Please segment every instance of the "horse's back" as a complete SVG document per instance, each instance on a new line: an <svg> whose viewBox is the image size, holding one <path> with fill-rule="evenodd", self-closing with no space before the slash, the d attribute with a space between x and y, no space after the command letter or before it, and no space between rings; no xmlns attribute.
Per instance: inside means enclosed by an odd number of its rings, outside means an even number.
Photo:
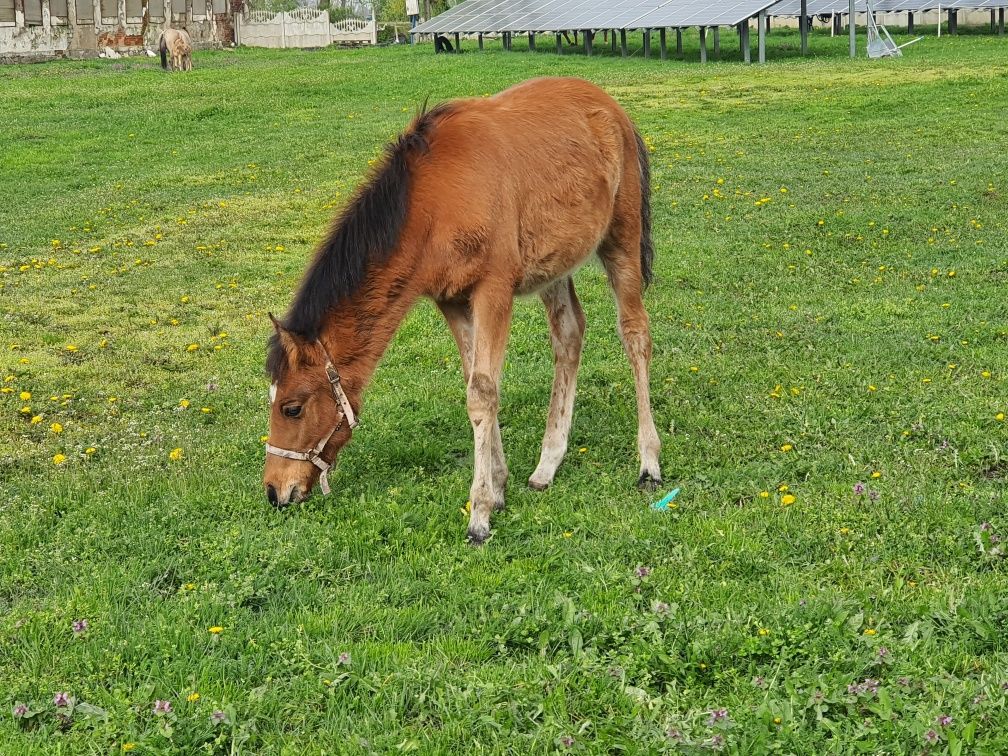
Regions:
<svg viewBox="0 0 1008 756"><path fill-rule="evenodd" d="M637 161L632 123L617 103L598 86L580 79L549 78L527 81L490 98L464 100L450 104L428 136L429 151L418 164L410 204L425 217L429 217L433 246L455 266L485 275L487 265L499 266L499 275L513 277L515 292L531 292L580 265L600 242L612 222L617 191L627 171L628 160Z"/></svg>

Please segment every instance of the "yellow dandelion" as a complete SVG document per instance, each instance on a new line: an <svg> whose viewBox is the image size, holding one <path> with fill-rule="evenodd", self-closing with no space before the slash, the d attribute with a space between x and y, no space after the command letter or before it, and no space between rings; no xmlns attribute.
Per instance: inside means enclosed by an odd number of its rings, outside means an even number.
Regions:
<svg viewBox="0 0 1008 756"><path fill-rule="evenodd" d="M761 637L764 637L769 635L770 633L769 629L765 628L759 628L758 633Z"/></svg>
<svg viewBox="0 0 1008 756"><path fill-rule="evenodd" d="M782 506L790 506L796 502L796 497L792 494L786 494L781 497L781 502Z"/></svg>
<svg viewBox="0 0 1008 756"><path fill-rule="evenodd" d="M187 582L189 583L185 583L183 587L188 591L194 590L196 588L196 584L191 582Z"/></svg>
<svg viewBox="0 0 1008 756"><path fill-rule="evenodd" d="M198 343L190 343L186 348L187 353L188 352L193 352L199 349L200 347Z"/></svg>
<svg viewBox="0 0 1008 756"><path fill-rule="evenodd" d="M90 456L91 455L95 454L97 450L96 449L95 447L89 447L85 449L85 454Z"/></svg>
<svg viewBox="0 0 1008 756"><path fill-rule="evenodd" d="M987 379L991 378L992 373L988 370L985 370L981 372L981 377L985 379Z"/></svg>
<svg viewBox="0 0 1008 756"><path fill-rule="evenodd" d="M773 721L775 725L780 725L782 721L781 717L774 717Z"/></svg>
<svg viewBox="0 0 1008 756"><path fill-rule="evenodd" d="M850 529L845 527L841 528L840 527L839 533L842 535L849 535L850 531Z"/></svg>
<svg viewBox="0 0 1008 756"><path fill-rule="evenodd" d="M265 444L268 440L268 435L261 435L260 438L260 442Z"/></svg>
<svg viewBox="0 0 1008 756"><path fill-rule="evenodd" d="M213 626L208 628L208 632L214 635L219 635L224 629L220 626Z"/></svg>
<svg viewBox="0 0 1008 756"><path fill-rule="evenodd" d="M54 455L52 459L54 465L61 465L66 462L67 457L63 454L59 453Z"/></svg>
<svg viewBox="0 0 1008 756"><path fill-rule="evenodd" d="M65 350L69 352L74 352L78 351L78 346L74 344L68 344L65 346Z"/></svg>
<svg viewBox="0 0 1008 756"><path fill-rule="evenodd" d="M26 406L22 407L20 411L19 410L20 414L25 415L31 415L32 413L32 407L29 405Z"/></svg>
<svg viewBox="0 0 1008 756"><path fill-rule="evenodd" d="M187 696L187 701L191 703L198 701L202 697L199 693L194 691Z"/></svg>
<svg viewBox="0 0 1008 756"><path fill-rule="evenodd" d="M785 444L780 447L781 452L787 453L793 450L793 445L789 444Z"/></svg>
<svg viewBox="0 0 1008 756"><path fill-rule="evenodd" d="M129 752L134 750L136 746L134 742L124 742L121 747L123 752Z"/></svg>
<svg viewBox="0 0 1008 756"><path fill-rule="evenodd" d="M182 458L183 454L183 450L180 448L174 448L169 454L169 458L173 461L178 461Z"/></svg>
<svg viewBox="0 0 1008 756"><path fill-rule="evenodd" d="M1002 412L1000 412L995 415L995 420L999 422L1003 422L1005 419L1005 414Z"/></svg>
<svg viewBox="0 0 1008 756"><path fill-rule="evenodd" d="M877 630L874 628L868 628L864 630L864 635L869 636L873 636L877 634Z"/></svg>
<svg viewBox="0 0 1008 756"><path fill-rule="evenodd" d="M31 392L27 391L23 391L18 395L22 401L29 401L32 397Z"/></svg>
<svg viewBox="0 0 1008 756"><path fill-rule="evenodd" d="M785 492L789 490L789 486L786 484L782 484L777 488L778 492Z"/></svg>
<svg viewBox="0 0 1008 756"><path fill-rule="evenodd" d="M187 399L183 399L179 401L179 406L184 409L189 407L191 402Z"/></svg>
<svg viewBox="0 0 1008 756"><path fill-rule="evenodd" d="M873 479L877 479L881 477L882 473L879 471L876 471L872 472L870 477Z"/></svg>
<svg viewBox="0 0 1008 756"><path fill-rule="evenodd" d="M108 340L106 339L102 339L99 343L99 348L103 349L107 348L108 344Z"/></svg>
<svg viewBox="0 0 1008 756"><path fill-rule="evenodd" d="M578 453L585 453L588 451L587 447L580 447L578 451L580 452Z"/></svg>
<svg viewBox="0 0 1008 756"><path fill-rule="evenodd" d="M57 422L53 422L50 426L51 432L55 434L59 434L63 432L63 426Z"/></svg>
<svg viewBox="0 0 1008 756"><path fill-rule="evenodd" d="M770 494L768 490L764 490L759 493L759 497L764 499L769 498Z"/></svg>
<svg viewBox="0 0 1008 756"><path fill-rule="evenodd" d="M31 418L31 424L34 425L40 424L44 416L40 415L36 415Z"/></svg>
<svg viewBox="0 0 1008 756"><path fill-rule="evenodd" d="M873 392L877 391L877 387L873 384L869 384L868 389L869 392Z"/></svg>

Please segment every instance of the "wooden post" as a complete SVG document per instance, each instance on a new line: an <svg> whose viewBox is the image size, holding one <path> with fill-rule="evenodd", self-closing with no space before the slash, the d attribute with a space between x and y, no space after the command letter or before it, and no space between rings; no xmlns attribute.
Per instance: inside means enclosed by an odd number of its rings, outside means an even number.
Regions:
<svg viewBox="0 0 1008 756"><path fill-rule="evenodd" d="M720 27L714 27L713 33L713 37L714 55L716 59L720 59Z"/></svg>
<svg viewBox="0 0 1008 756"><path fill-rule="evenodd" d="M739 33L741 50L742 48L743 59L745 63L751 63L751 48L749 35L750 31L750 24L748 19L740 23Z"/></svg>
<svg viewBox="0 0 1008 756"><path fill-rule="evenodd" d="M1005 8L999 9L998 35L1003 36L1005 32Z"/></svg>
<svg viewBox="0 0 1008 756"><path fill-rule="evenodd" d="M645 59L650 59L650 54L651 30L646 28L643 32L643 55Z"/></svg>
<svg viewBox="0 0 1008 756"><path fill-rule="evenodd" d="M682 61L683 58L683 46L682 27L676 29L677 54L677 58Z"/></svg>
<svg viewBox="0 0 1008 756"><path fill-rule="evenodd" d="M759 14L758 21L759 25L758 44L759 48L758 55L759 55L758 59L761 64L766 62L766 33L767 29L766 18L766 11L764 10ZM855 0L851 0L852 4Z"/></svg>
<svg viewBox="0 0 1008 756"><path fill-rule="evenodd" d="M800 24L801 46L801 51L802 55L808 55L808 45L809 29L807 7L807 0L801 0L800 7Z"/></svg>
<svg viewBox="0 0 1008 756"><path fill-rule="evenodd" d="M454 35L455 46L455 50L456 54L460 53L461 51L460 39L460 35L457 31Z"/></svg>
<svg viewBox="0 0 1008 756"><path fill-rule="evenodd" d="M996 28L996 11L993 9L991 9L990 14L990 21L991 33L995 32Z"/></svg>
<svg viewBox="0 0 1008 756"><path fill-rule="evenodd" d="M615 55L617 48L616 33L615 29L609 31L610 47L610 52Z"/></svg>
<svg viewBox="0 0 1008 756"><path fill-rule="evenodd" d="M562 36L558 31L555 35L556 54L561 55L563 54Z"/></svg>
<svg viewBox="0 0 1008 756"><path fill-rule="evenodd" d="M536 47L536 35L533 31L528 33L529 51L535 51Z"/></svg>
<svg viewBox="0 0 1008 756"><path fill-rule="evenodd" d="M483 33L479 33L478 36L478 49L481 51L485 50L484 49L484 38Z"/></svg>
<svg viewBox="0 0 1008 756"><path fill-rule="evenodd" d="M591 56L593 51L593 35L591 30L582 30L583 37L584 49L586 56Z"/></svg>
<svg viewBox="0 0 1008 756"><path fill-rule="evenodd" d="M628 56L628 51L626 31L625 29L620 29L620 36L621 54L624 59Z"/></svg>
<svg viewBox="0 0 1008 756"><path fill-rule="evenodd" d="M664 27L660 29L660 60L667 60L667 31Z"/></svg>
<svg viewBox="0 0 1008 756"><path fill-rule="evenodd" d="M907 34L913 34L915 26L914 21L914 14L913 10L908 12L907 27Z"/></svg>
<svg viewBox="0 0 1008 756"><path fill-rule="evenodd" d="M700 43L700 63L707 63L707 28L703 26L699 27Z"/></svg>
<svg viewBox="0 0 1008 756"><path fill-rule="evenodd" d="M951 8L948 12L948 27L950 35L957 35L958 32L957 27L957 23L958 19L957 14L957 10Z"/></svg>

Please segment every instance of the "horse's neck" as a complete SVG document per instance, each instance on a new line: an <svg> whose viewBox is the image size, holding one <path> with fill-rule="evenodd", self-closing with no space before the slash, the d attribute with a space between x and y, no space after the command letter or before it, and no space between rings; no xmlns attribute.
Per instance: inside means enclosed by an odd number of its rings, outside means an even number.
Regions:
<svg viewBox="0 0 1008 756"><path fill-rule="evenodd" d="M375 372L377 365L402 322L419 297L410 280L403 281L402 275L388 266L370 272L364 284L356 294L335 308L326 325L320 338L340 374L346 391L355 405L359 408L361 395Z"/></svg>

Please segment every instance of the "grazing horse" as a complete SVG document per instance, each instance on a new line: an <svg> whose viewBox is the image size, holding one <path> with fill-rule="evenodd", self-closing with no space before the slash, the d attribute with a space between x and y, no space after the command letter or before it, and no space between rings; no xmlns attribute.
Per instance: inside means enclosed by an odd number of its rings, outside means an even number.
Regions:
<svg viewBox="0 0 1008 756"><path fill-rule="evenodd" d="M162 68L169 71L169 55L171 60L171 70L192 70L192 45L190 35L183 29L165 29L159 39L159 48Z"/></svg>
<svg viewBox="0 0 1008 756"><path fill-rule="evenodd" d="M477 545L489 536L491 511L504 505L507 472L498 420L501 375L515 296L537 293L545 304L555 360L555 375L540 460L528 483L534 490L550 485L567 449L585 322L571 276L594 253L601 261L615 296L620 336L632 369L637 399L640 487L650 489L660 484L659 442L650 407L648 370L653 346L641 292L652 276L649 151L623 109L599 87L580 79L548 78L527 81L492 97L449 102L419 114L332 225L307 270L285 319L274 321L266 368L272 379L269 437L263 482L268 500L276 507L306 499L317 481L328 494L327 470L351 437L366 387L397 328L421 295L432 299L443 314L460 350L475 451L468 538Z"/></svg>

